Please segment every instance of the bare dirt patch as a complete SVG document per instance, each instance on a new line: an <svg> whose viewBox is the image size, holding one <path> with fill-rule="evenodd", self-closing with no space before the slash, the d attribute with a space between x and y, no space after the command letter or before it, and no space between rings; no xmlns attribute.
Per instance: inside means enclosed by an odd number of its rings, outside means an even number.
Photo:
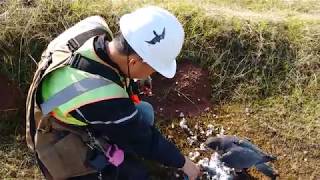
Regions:
<svg viewBox="0 0 320 180"><path fill-rule="evenodd" d="M143 97L143 99L151 103L154 107L156 113L160 118L168 119L176 117L182 112L186 116L196 116L200 114L205 111L207 111L211 108L210 97L211 91L208 71L203 69L199 66L194 64L191 61L185 60L182 63L178 64L176 76L172 79L168 79L158 74L153 77L153 96L149 97Z"/></svg>
<svg viewBox="0 0 320 180"><path fill-rule="evenodd" d="M10 111L17 110L22 107L23 101L23 97L21 92L16 84L3 75L0 74L0 100L1 98L0 105L0 112L6 111Z"/></svg>
<svg viewBox="0 0 320 180"><path fill-rule="evenodd" d="M0 141L3 142L3 140L7 138L7 135L17 134L19 131L19 133L23 132L24 126L23 116L24 112L24 101L25 99L22 93L18 87L17 84L10 80L5 76L0 74Z"/></svg>

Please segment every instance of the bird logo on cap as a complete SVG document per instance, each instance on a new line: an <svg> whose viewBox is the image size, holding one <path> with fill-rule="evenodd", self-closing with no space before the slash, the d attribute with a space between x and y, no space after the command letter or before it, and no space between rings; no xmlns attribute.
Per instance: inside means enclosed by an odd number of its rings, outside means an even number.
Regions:
<svg viewBox="0 0 320 180"><path fill-rule="evenodd" d="M165 38L165 28L163 28L163 30L161 34L159 36L155 30L153 30L153 32L155 36L152 40L148 41L144 41L147 42L149 44L153 45L159 42L159 44L161 40Z"/></svg>

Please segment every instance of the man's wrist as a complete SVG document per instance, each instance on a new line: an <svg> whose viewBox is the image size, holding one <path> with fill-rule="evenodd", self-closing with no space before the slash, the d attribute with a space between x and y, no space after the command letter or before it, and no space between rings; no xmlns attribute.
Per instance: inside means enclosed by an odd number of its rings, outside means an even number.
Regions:
<svg viewBox="0 0 320 180"><path fill-rule="evenodd" d="M183 170L186 164L187 160L186 158L188 157L183 156L183 158L182 165L179 169Z"/></svg>

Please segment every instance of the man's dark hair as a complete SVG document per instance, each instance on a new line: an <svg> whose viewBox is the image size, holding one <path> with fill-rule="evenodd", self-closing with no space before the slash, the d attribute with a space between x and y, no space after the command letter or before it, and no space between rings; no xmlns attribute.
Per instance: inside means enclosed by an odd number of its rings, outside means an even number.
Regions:
<svg viewBox="0 0 320 180"><path fill-rule="evenodd" d="M115 47L120 54L124 55L128 55L137 54L133 49L128 43L123 36L121 32L119 32L119 34L118 32L114 38L115 46Z"/></svg>

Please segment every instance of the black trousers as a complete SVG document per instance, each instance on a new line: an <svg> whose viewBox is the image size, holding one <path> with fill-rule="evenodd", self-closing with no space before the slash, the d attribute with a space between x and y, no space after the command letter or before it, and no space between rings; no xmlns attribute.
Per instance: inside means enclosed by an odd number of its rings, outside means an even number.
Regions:
<svg viewBox="0 0 320 180"><path fill-rule="evenodd" d="M102 179L105 180L149 180L150 178L147 172L147 170L144 166L142 162L136 159L125 159L125 161L118 167L110 166L106 167L104 171L102 173ZM87 175L70 178L68 179L71 180L97 180L99 175L98 173L93 173L95 174L89 174Z"/></svg>

